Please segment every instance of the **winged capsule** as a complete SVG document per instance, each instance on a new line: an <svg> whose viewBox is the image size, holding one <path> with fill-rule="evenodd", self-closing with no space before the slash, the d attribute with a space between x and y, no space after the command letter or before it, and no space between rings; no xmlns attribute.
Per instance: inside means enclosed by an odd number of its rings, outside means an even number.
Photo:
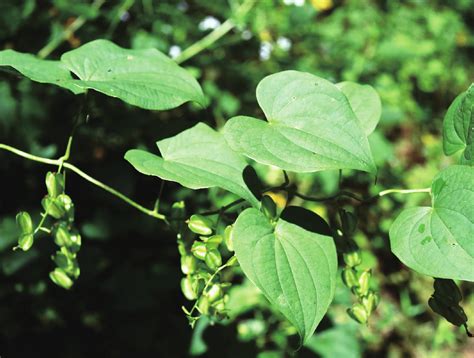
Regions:
<svg viewBox="0 0 474 358"><path fill-rule="evenodd" d="M349 252L343 254L343 259L346 264L350 267L355 267L361 264L362 260L361 256L358 250Z"/></svg>
<svg viewBox="0 0 474 358"><path fill-rule="evenodd" d="M212 226L213 228L213 221L210 219L204 216L196 214L195 214L190 217L188 224L189 229L193 232L197 234L206 236L211 235L213 231Z"/></svg>
<svg viewBox="0 0 474 358"><path fill-rule="evenodd" d="M342 275L341 273L342 279L343 281L346 286L351 289L357 287L358 287L359 284L356 272L354 269L350 268L346 268L342 270Z"/></svg>
<svg viewBox="0 0 474 358"><path fill-rule="evenodd" d="M368 314L365 308L362 304L358 303L357 303L347 310L347 312L351 318L352 318L357 322L363 324L367 323L368 321Z"/></svg>
<svg viewBox="0 0 474 358"><path fill-rule="evenodd" d="M226 246L228 250L232 252L234 251L233 240L233 225L230 225L226 227L224 231L224 241Z"/></svg>
<svg viewBox="0 0 474 358"><path fill-rule="evenodd" d="M193 255L197 258L201 260L205 260L206 254L207 256L208 249L205 243L200 241L195 241L192 246L191 251Z"/></svg>
<svg viewBox="0 0 474 358"><path fill-rule="evenodd" d="M49 197L53 198L53 199L64 192L65 182L63 174L59 173L48 172L45 181Z"/></svg>
<svg viewBox="0 0 474 358"><path fill-rule="evenodd" d="M449 279L442 279L436 278L434 281L434 288L435 292L434 295L439 299L447 301L446 303L458 304L462 300L462 296L461 292L459 288L453 280Z"/></svg>
<svg viewBox="0 0 474 358"><path fill-rule="evenodd" d="M366 296L362 297L361 302L364 307L369 315L375 310L378 305L379 301L379 295L373 291L369 291L369 292Z"/></svg>
<svg viewBox="0 0 474 358"><path fill-rule="evenodd" d="M186 255L181 257L181 269L184 274L191 274L195 272L197 266L197 262L195 257L191 255Z"/></svg>
<svg viewBox="0 0 474 358"><path fill-rule="evenodd" d="M261 210L268 219L272 220L276 218L277 212L276 204L275 203L271 197L267 195L263 195L262 199L261 200Z"/></svg>
<svg viewBox="0 0 474 358"><path fill-rule="evenodd" d="M223 294L223 292L221 286L218 284L213 284L208 290L206 294L210 303L212 303L216 301L221 298L222 298Z"/></svg>
<svg viewBox="0 0 474 358"><path fill-rule="evenodd" d="M16 216L16 221L22 235L23 234L32 234L33 232L33 225L31 217L28 212L19 212Z"/></svg>
<svg viewBox="0 0 474 358"><path fill-rule="evenodd" d="M72 287L73 283L73 282L69 276L60 268L56 268L54 271L50 272L49 276L52 281L57 285L66 289L70 289Z"/></svg>
<svg viewBox="0 0 474 358"><path fill-rule="evenodd" d="M188 275L181 280L181 289L185 297L189 300L194 300L197 298L197 294L196 283L192 276Z"/></svg>
<svg viewBox="0 0 474 358"><path fill-rule="evenodd" d="M371 270L365 270L359 275L358 282L358 286L356 289L356 293L361 296L365 296L368 293L369 289L371 274L372 276Z"/></svg>
<svg viewBox="0 0 474 358"><path fill-rule="evenodd" d="M211 250L206 254L205 258L205 262L208 267L212 270L216 270L218 268L222 265L222 258L218 250Z"/></svg>
<svg viewBox="0 0 474 358"><path fill-rule="evenodd" d="M32 246L34 242L34 235L32 234L21 234L18 240L18 246L21 250L26 251L28 251Z"/></svg>
<svg viewBox="0 0 474 358"><path fill-rule="evenodd" d="M46 214L51 216L56 219L59 219L63 217L66 213L66 211L63 206L59 203L58 202L56 197L55 199L48 197L46 197L42 199L41 203L44 210Z"/></svg>

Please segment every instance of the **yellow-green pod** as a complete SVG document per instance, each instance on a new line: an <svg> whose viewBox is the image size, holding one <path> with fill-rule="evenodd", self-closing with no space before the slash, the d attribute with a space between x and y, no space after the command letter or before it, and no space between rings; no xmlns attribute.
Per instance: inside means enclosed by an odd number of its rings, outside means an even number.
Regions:
<svg viewBox="0 0 474 358"><path fill-rule="evenodd" d="M51 280L57 285L66 289L70 289L72 287L73 283L73 282L67 274L62 269L58 268L57 268L49 274Z"/></svg>
<svg viewBox="0 0 474 358"><path fill-rule="evenodd" d="M368 321L368 314L365 308L362 304L358 303L355 303L351 308L347 310L348 315L357 322L362 324L366 324Z"/></svg>
<svg viewBox="0 0 474 358"><path fill-rule="evenodd" d="M181 269L184 274L191 274L195 272L197 266L197 262L195 257L191 255L181 256Z"/></svg>
<svg viewBox="0 0 474 358"><path fill-rule="evenodd" d="M48 172L45 180L48 193L49 197L53 198L53 199L64 192L64 183L65 183L63 174L59 173Z"/></svg>
<svg viewBox="0 0 474 358"><path fill-rule="evenodd" d="M343 269L341 274L343 282L347 287L351 289L358 286L359 285L357 277L356 272L354 269L350 268L347 268Z"/></svg>
<svg viewBox="0 0 474 358"><path fill-rule="evenodd" d="M204 261L208 251L206 244L202 242L198 241L195 241L192 246L191 251L193 255L197 258Z"/></svg>
<svg viewBox="0 0 474 358"><path fill-rule="evenodd" d="M18 246L21 250L26 251L28 251L32 246L34 242L34 235L32 234L21 234L18 240Z"/></svg>
<svg viewBox="0 0 474 358"><path fill-rule="evenodd" d="M20 230L21 235L22 234L32 234L33 232L33 225L31 217L28 212L19 212L16 216L16 222Z"/></svg>
<svg viewBox="0 0 474 358"><path fill-rule="evenodd" d="M192 277L193 276L188 275L181 280L181 289L185 297L189 300L195 300L197 297L196 285Z"/></svg>
<svg viewBox="0 0 474 358"><path fill-rule="evenodd" d="M190 217L188 224L189 229L193 232L197 234L206 236L211 235L213 231L212 226L213 228L213 221L207 217L201 215L195 214Z"/></svg>
<svg viewBox="0 0 474 358"><path fill-rule="evenodd" d="M378 305L379 301L379 296L376 292L369 291L369 292L366 296L362 297L361 302L364 307L369 315L375 310Z"/></svg>
<svg viewBox="0 0 474 358"><path fill-rule="evenodd" d="M224 231L224 241L227 248L230 252L232 252L234 251L233 240L233 225L230 225L226 227Z"/></svg>
<svg viewBox="0 0 474 358"><path fill-rule="evenodd" d="M352 251L343 254L343 259L347 266L351 267L355 267L361 264L362 261L360 253L357 251Z"/></svg>
<svg viewBox="0 0 474 358"><path fill-rule="evenodd" d="M206 295L210 303L214 302L223 297L223 292L221 286L218 284L214 284L207 290Z"/></svg>
<svg viewBox="0 0 474 358"><path fill-rule="evenodd" d="M222 265L222 258L219 251L217 250L211 250L206 254L205 258L205 262L208 267L212 270L216 270L218 268Z"/></svg>

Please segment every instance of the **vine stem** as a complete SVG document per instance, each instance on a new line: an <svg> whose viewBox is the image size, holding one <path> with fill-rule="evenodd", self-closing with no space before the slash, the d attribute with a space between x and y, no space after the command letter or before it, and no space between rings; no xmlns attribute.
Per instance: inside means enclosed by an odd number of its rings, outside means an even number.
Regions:
<svg viewBox="0 0 474 358"><path fill-rule="evenodd" d="M166 216L157 212L156 210L151 210L146 208L118 191L96 179L92 177L74 165L64 160L65 155L58 159L52 159L36 156L5 144L0 143L0 148L7 151L29 160L45 164L66 168L80 176L91 183L117 197L131 206L145 214L161 220L166 221Z"/></svg>
<svg viewBox="0 0 474 358"><path fill-rule="evenodd" d="M381 197L387 195L396 193L399 194L403 194L422 193L431 193L431 188L424 188L420 189L390 189L382 191L376 195L379 197Z"/></svg>
<svg viewBox="0 0 474 358"><path fill-rule="evenodd" d="M44 46L36 55L40 58L45 58L51 54L61 43L72 35L80 28L86 23L87 19L83 16L79 16L71 23L64 29L60 35L55 37ZM91 5L91 7L97 10L100 9L105 2L105 0L96 0Z"/></svg>
<svg viewBox="0 0 474 358"><path fill-rule="evenodd" d="M179 64L185 61L199 53L207 48L226 34L237 25L231 17L224 22L207 35L200 40L188 47L179 55L175 58L175 62ZM255 3L256 0L245 0L237 9L235 12L235 17L239 17L243 16L249 12Z"/></svg>

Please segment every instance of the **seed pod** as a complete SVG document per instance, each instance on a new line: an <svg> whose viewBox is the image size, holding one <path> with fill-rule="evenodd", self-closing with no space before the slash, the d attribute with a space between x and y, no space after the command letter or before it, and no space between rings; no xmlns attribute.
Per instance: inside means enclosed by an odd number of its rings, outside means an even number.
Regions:
<svg viewBox="0 0 474 358"><path fill-rule="evenodd" d="M449 279L440 279L436 278L434 281L434 287L435 291L434 295L438 298L447 301L446 303L458 304L462 300L462 296L461 292L459 288L453 280Z"/></svg>
<svg viewBox="0 0 474 358"><path fill-rule="evenodd" d="M18 240L18 246L21 250L26 251L28 251L32 246L34 242L34 235L32 234L21 234Z"/></svg>
<svg viewBox="0 0 474 358"><path fill-rule="evenodd" d="M210 219L204 216L196 214L195 214L190 217L188 224L189 229L193 232L200 235L204 235L206 236L211 235L213 231L212 226L213 228L213 221Z"/></svg>
<svg viewBox="0 0 474 358"><path fill-rule="evenodd" d="M365 308L369 316L374 310L375 310L379 302L379 295L373 291L369 291L369 292L366 296L362 297L361 302L362 304Z"/></svg>
<svg viewBox="0 0 474 358"><path fill-rule="evenodd" d="M33 225L31 217L28 212L19 212L16 216L16 222L20 230L21 234L32 234L33 232Z"/></svg>
<svg viewBox="0 0 474 358"><path fill-rule="evenodd" d="M65 183L63 174L59 173L56 173L48 172L45 180L48 193L49 197L53 198L53 199L64 192L64 183Z"/></svg>
<svg viewBox="0 0 474 358"><path fill-rule="evenodd" d="M71 243L70 244L68 247L69 250L73 253L77 253L80 249L82 242L81 235L78 233L72 233L70 236Z"/></svg>
<svg viewBox="0 0 474 358"><path fill-rule="evenodd" d="M212 235L214 236L206 237L201 237L204 242L209 250L213 249L217 249L220 244L223 240L222 236L220 235Z"/></svg>
<svg viewBox="0 0 474 358"><path fill-rule="evenodd" d="M371 274L371 270L364 270L359 276L358 282L359 286L356 291L358 295L363 296L367 295L367 294L369 290Z"/></svg>
<svg viewBox="0 0 474 358"><path fill-rule="evenodd" d="M343 255L344 262L350 267L355 267L361 264L362 261L360 253L357 251L353 251L345 253Z"/></svg>
<svg viewBox="0 0 474 358"><path fill-rule="evenodd" d="M54 199L47 197L46 197L42 199L41 203L46 214L51 216L56 219L59 219L63 217L66 213L66 212L63 206L58 202L58 198Z"/></svg>
<svg viewBox="0 0 474 358"><path fill-rule="evenodd" d="M208 250L205 243L199 241L195 241L192 246L191 251L195 257L201 260L205 260Z"/></svg>
<svg viewBox="0 0 474 358"><path fill-rule="evenodd" d="M218 299L222 298L223 294L222 289L219 284L213 284L208 290L206 294L210 303L217 301Z"/></svg>
<svg viewBox="0 0 474 358"><path fill-rule="evenodd" d="M200 313L206 315L209 313L209 302L207 297L203 295L204 296L201 296L198 302L197 308Z"/></svg>
<svg viewBox="0 0 474 358"><path fill-rule="evenodd" d="M352 306L352 308L348 309L347 312L352 319L359 323L364 324L368 322L368 315L366 310L362 304L358 303L357 303Z"/></svg>
<svg viewBox="0 0 474 358"><path fill-rule="evenodd" d="M189 300L195 300L197 297L196 283L192 276L188 275L181 280L181 289L185 297Z"/></svg>
<svg viewBox="0 0 474 358"><path fill-rule="evenodd" d="M463 309L459 305L449 306L443 302L438 300L434 297L431 297L428 302L429 305L434 312L444 317L448 321L454 325L459 326L464 325L467 321L467 317Z"/></svg>
<svg viewBox="0 0 474 358"><path fill-rule="evenodd" d="M73 220L74 216L74 205L71 198L68 195L64 194L60 194L56 199L56 203L63 208L67 214L71 222Z"/></svg>
<svg viewBox="0 0 474 358"><path fill-rule="evenodd" d="M216 270L218 268L222 265L222 258L218 250L210 250L205 257L205 262L208 267L212 270Z"/></svg>
<svg viewBox="0 0 474 358"><path fill-rule="evenodd" d="M57 285L62 287L66 289L70 289L72 287L73 283L73 282L69 277L62 269L58 268L57 268L49 274L51 280Z"/></svg>
<svg viewBox="0 0 474 358"><path fill-rule="evenodd" d="M181 269L184 274L191 274L195 272L197 266L197 262L195 257L191 255L181 256Z"/></svg>
<svg viewBox="0 0 474 358"><path fill-rule="evenodd" d="M356 272L353 268L347 268L342 270L342 279L344 283L347 287L351 289L358 286L359 285L357 277Z"/></svg>
<svg viewBox="0 0 474 358"><path fill-rule="evenodd" d="M223 299L221 299L212 303L212 307L217 311L219 311L221 312L225 310L225 303Z"/></svg>
<svg viewBox="0 0 474 358"><path fill-rule="evenodd" d="M71 235L67 226L68 225L63 222L58 225L54 231L54 240L56 244L60 247L65 246L70 246L71 242L71 238L70 237Z"/></svg>
<svg viewBox="0 0 474 358"><path fill-rule="evenodd" d="M343 233L349 236L353 234L357 227L357 217L351 212L346 211L342 209L340 212L341 223L342 225Z"/></svg>
<svg viewBox="0 0 474 358"><path fill-rule="evenodd" d="M268 219L272 220L276 218L277 212L276 204L275 203L271 197L267 195L263 195L261 201L261 210Z"/></svg>
<svg viewBox="0 0 474 358"><path fill-rule="evenodd" d="M230 252L232 252L234 251L233 240L233 225L230 225L226 227L224 233L224 241L227 248Z"/></svg>

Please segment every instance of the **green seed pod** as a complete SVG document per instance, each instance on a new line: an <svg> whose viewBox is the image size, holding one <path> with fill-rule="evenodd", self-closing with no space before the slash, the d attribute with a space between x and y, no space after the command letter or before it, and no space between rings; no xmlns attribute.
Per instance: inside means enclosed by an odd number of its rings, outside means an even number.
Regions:
<svg viewBox="0 0 474 358"><path fill-rule="evenodd" d="M181 280L181 289L185 297L189 300L195 300L197 297L196 283L192 276L188 275Z"/></svg>
<svg viewBox="0 0 474 358"><path fill-rule="evenodd" d="M179 252L181 256L185 256L187 253L186 247L183 241L182 240L178 240L178 252Z"/></svg>
<svg viewBox="0 0 474 358"><path fill-rule="evenodd" d="M233 225L230 225L226 227L224 233L224 241L227 248L230 252L232 252L234 251L233 240Z"/></svg>
<svg viewBox="0 0 474 358"><path fill-rule="evenodd" d="M217 250L210 250L205 257L205 262L208 267L212 270L216 270L218 268L222 265L222 258L219 251Z"/></svg>
<svg viewBox="0 0 474 358"><path fill-rule="evenodd" d="M73 283L73 282L69 277L62 269L58 268L57 268L49 274L51 280L57 285L62 287L66 289L70 289L72 287Z"/></svg>
<svg viewBox="0 0 474 358"><path fill-rule="evenodd" d="M343 281L346 286L351 289L358 286L359 285L356 272L353 268L347 268L342 270L342 275L341 273L342 279Z"/></svg>
<svg viewBox="0 0 474 358"><path fill-rule="evenodd" d="M198 241L195 241L192 246L191 251L193 255L197 258L204 261L208 251L206 244L202 242Z"/></svg>
<svg viewBox="0 0 474 358"><path fill-rule="evenodd" d="M58 204L57 200L58 198L54 199L47 197L46 197L42 199L41 203L47 215L49 215L56 219L59 219L63 217L66 213L65 209L64 208L61 204Z"/></svg>
<svg viewBox="0 0 474 358"><path fill-rule="evenodd" d="M343 254L343 259L347 266L351 267L355 267L361 264L362 260L359 251L352 251Z"/></svg>
<svg viewBox="0 0 474 358"><path fill-rule="evenodd" d="M195 257L191 255L186 255L188 256L182 256L181 259L181 269L184 274L191 274L195 272L197 265L197 261Z"/></svg>
<svg viewBox="0 0 474 358"><path fill-rule="evenodd" d="M221 312L225 310L225 303L223 299L221 299L212 303L212 306L216 311Z"/></svg>
<svg viewBox="0 0 474 358"><path fill-rule="evenodd" d="M261 210L268 219L273 220L276 218L277 214L277 210L276 205L272 198L271 197L267 195L263 195L261 201Z"/></svg>
<svg viewBox="0 0 474 358"><path fill-rule="evenodd" d="M205 243L207 247L209 250L216 249L217 249L220 244L222 243L223 239L224 238L220 235L212 235L214 236L206 237L201 237L201 238Z"/></svg>
<svg viewBox="0 0 474 358"><path fill-rule="evenodd" d="M19 227L21 234L32 234L33 232L33 225L31 217L28 212L19 212L16 216L16 222L18 227Z"/></svg>
<svg viewBox="0 0 474 358"><path fill-rule="evenodd" d="M449 279L440 279L436 278L434 281L434 288L435 292L434 295L438 298L446 301L446 303L458 304L462 300L462 296L461 292L459 288L453 280Z"/></svg>
<svg viewBox="0 0 474 358"><path fill-rule="evenodd" d="M206 236L211 235L213 231L212 226L213 228L213 221L210 219L204 216L196 214L195 214L190 217L188 224L189 229L193 232L200 235L204 235Z"/></svg>
<svg viewBox="0 0 474 358"><path fill-rule="evenodd" d="M64 185L65 183L63 174L59 173L56 173L48 172L45 180L48 193L49 197L53 198L53 199L64 192Z"/></svg>
<svg viewBox="0 0 474 358"><path fill-rule="evenodd" d="M369 315L375 310L379 302L379 295L373 291L369 291L369 292L366 296L362 297L361 302L364 307Z"/></svg>
<svg viewBox="0 0 474 358"><path fill-rule="evenodd" d="M74 218L74 205L71 198L68 195L64 194L60 194L56 199L56 203L63 208L67 214L71 222Z"/></svg>
<svg viewBox="0 0 474 358"><path fill-rule="evenodd" d="M355 320L357 322L362 324L366 324L368 321L368 314L366 310L362 304L358 303L357 303L352 306L352 308L348 309L347 312L351 318Z"/></svg>
<svg viewBox="0 0 474 358"><path fill-rule="evenodd" d="M198 311L202 314L207 315L209 312L209 302L207 297L205 296L201 296L199 299L197 307Z"/></svg>
<svg viewBox="0 0 474 358"><path fill-rule="evenodd" d="M66 223L63 222L58 225L54 231L54 240L56 244L60 247L65 246L70 246L71 244L71 239L70 237L71 235L69 231L68 227Z"/></svg>
<svg viewBox="0 0 474 358"><path fill-rule="evenodd" d="M26 251L28 251L32 246L34 242L34 235L32 234L21 234L18 240L18 246L21 250Z"/></svg>
<svg viewBox="0 0 474 358"><path fill-rule="evenodd" d="M79 251L82 244L82 239L80 234L78 233L72 233L70 236L70 240L71 242L69 246L68 244L68 248L72 253L76 253Z"/></svg>
<svg viewBox="0 0 474 358"><path fill-rule="evenodd" d="M346 211L342 209L340 212L340 216L342 227L343 233L350 236L354 233L357 227L357 217L351 212Z"/></svg>
<svg viewBox="0 0 474 358"><path fill-rule="evenodd" d="M359 276L358 282L359 286L356 290L357 294L361 296L363 296L367 295L370 286L371 270L364 270Z"/></svg>
<svg viewBox="0 0 474 358"><path fill-rule="evenodd" d="M222 298L223 294L222 288L221 288L219 284L213 284L208 290L206 293L206 297L207 296L210 303L217 301L217 300Z"/></svg>

